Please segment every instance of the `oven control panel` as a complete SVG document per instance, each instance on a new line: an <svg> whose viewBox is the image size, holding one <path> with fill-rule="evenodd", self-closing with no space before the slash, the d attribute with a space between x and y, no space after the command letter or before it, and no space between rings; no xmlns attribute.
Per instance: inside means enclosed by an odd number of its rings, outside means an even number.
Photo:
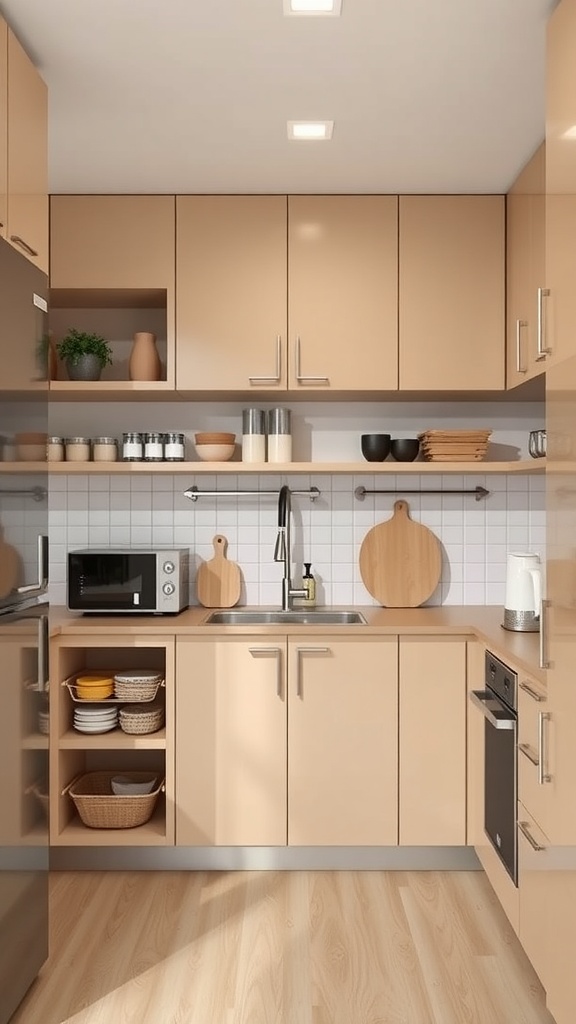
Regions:
<svg viewBox="0 0 576 1024"><path fill-rule="evenodd" d="M505 702L513 711L517 711L517 695L518 675L489 651L485 651L485 684Z"/></svg>

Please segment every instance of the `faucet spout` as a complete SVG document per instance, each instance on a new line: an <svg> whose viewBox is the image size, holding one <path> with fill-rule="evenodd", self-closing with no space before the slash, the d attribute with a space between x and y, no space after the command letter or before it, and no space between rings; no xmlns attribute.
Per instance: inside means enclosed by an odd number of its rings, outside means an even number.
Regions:
<svg viewBox="0 0 576 1024"><path fill-rule="evenodd" d="M291 573L291 493L288 485L284 485L280 488L278 500L278 533L274 553L274 560L283 562L284 567L282 583L282 610L289 610L292 606L292 600L296 597L307 597L307 590L294 588L292 584Z"/></svg>

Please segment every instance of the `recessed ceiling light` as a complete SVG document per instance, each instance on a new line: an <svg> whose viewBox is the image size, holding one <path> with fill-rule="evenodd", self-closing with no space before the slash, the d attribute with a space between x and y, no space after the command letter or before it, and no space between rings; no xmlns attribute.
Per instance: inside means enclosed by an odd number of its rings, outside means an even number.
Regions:
<svg viewBox="0 0 576 1024"><path fill-rule="evenodd" d="M288 121L287 125L288 135L288 139L301 140L330 140L332 136L334 121Z"/></svg>
<svg viewBox="0 0 576 1024"><path fill-rule="evenodd" d="M342 0L283 0L284 15L321 15L340 16L341 12Z"/></svg>

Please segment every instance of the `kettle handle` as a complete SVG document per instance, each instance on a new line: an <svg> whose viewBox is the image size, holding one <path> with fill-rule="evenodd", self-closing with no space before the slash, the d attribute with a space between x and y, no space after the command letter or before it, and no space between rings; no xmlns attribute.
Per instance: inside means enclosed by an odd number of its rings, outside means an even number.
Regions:
<svg viewBox="0 0 576 1024"><path fill-rule="evenodd" d="M542 597L541 574L541 569L530 569L528 572L532 580L534 597L534 604L533 610L536 616L540 615Z"/></svg>

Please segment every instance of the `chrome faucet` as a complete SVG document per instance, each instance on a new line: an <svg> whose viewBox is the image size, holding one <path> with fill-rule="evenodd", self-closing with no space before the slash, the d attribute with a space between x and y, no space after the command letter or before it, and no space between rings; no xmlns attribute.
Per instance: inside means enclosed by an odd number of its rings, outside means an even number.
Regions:
<svg viewBox="0 0 576 1024"><path fill-rule="evenodd" d="M291 610L293 598L306 598L308 591L292 587L291 572L291 494L288 485L284 485L280 488L278 500L278 533L274 553L274 561L284 563L284 570L282 582L282 611Z"/></svg>

